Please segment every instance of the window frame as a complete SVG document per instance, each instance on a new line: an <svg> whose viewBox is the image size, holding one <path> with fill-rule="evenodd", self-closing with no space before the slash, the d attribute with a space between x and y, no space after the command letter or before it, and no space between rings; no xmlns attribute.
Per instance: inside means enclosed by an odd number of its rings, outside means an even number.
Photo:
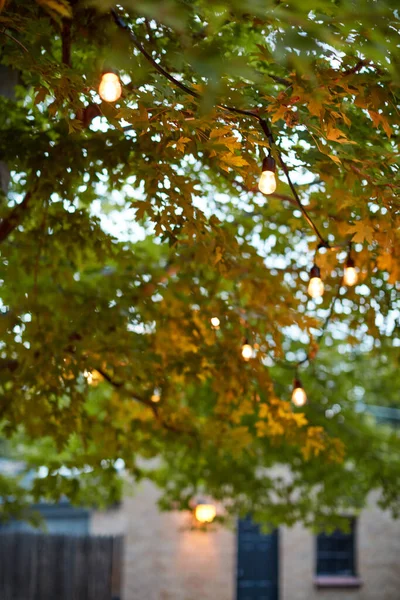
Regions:
<svg viewBox="0 0 400 600"><path fill-rule="evenodd" d="M315 575L318 577L357 577L357 558L356 547L357 521L355 517L347 517L350 523L350 532L347 533L337 529L331 534L327 534L322 532L316 536L315 569ZM341 551L348 555L347 559L351 567L342 571L338 570L320 570L318 569L320 561L323 560L320 556L321 551L328 554L328 556L325 560L332 563L336 563L341 559L336 556L340 551L336 549L332 550L326 549L320 549L319 545L322 540L322 536L325 536L325 540L335 540L336 535L336 540L351 541L351 550ZM329 558L329 554L333 555Z"/></svg>
<svg viewBox="0 0 400 600"><path fill-rule="evenodd" d="M353 515L345 516L350 522L350 532L347 533L337 529L331 534L319 533L315 538L315 553L314 582L317 587L359 587L363 584L358 576L358 557L357 548L358 520ZM349 569L344 569L340 572L332 570L322 570L318 571L320 561L323 560L320 556L321 551L329 554L329 549L320 549L319 544L321 540L321 536L326 536L330 537L336 534L341 534L347 537L347 541L351 540L351 551L347 550L348 557L348 561L351 566ZM338 562L341 558L333 555L340 554L341 551L336 549L331 551L333 556L332 560ZM329 556L324 560L329 560Z"/></svg>

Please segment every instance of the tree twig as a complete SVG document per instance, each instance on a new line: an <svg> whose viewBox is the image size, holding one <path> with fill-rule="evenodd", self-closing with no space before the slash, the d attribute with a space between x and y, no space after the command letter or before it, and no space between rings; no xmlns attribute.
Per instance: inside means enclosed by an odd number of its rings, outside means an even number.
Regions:
<svg viewBox="0 0 400 600"><path fill-rule="evenodd" d="M2 28L0 31L1 34L7 37L13 41L23 49L25 53L30 54L29 50L17 39L12 35L6 32L5 28Z"/></svg>

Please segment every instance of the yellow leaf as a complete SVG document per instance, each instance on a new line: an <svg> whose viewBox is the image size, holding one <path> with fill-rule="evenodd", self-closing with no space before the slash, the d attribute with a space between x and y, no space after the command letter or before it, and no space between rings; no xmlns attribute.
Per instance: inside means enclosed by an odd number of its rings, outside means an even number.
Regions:
<svg viewBox="0 0 400 600"><path fill-rule="evenodd" d="M381 270L385 270L390 271L392 266L392 260L393 262L392 255L389 253L385 253L380 255L377 257L377 264L379 269Z"/></svg>
<svg viewBox="0 0 400 600"><path fill-rule="evenodd" d="M219 142L224 145L233 153L234 150L237 149L241 148L241 144L240 143L235 136L230 136L226 138L224 138Z"/></svg>
<svg viewBox="0 0 400 600"><path fill-rule="evenodd" d="M298 427L300 428L308 424L308 421L304 414L305 413L293 413L292 417Z"/></svg>
<svg viewBox="0 0 400 600"><path fill-rule="evenodd" d="M269 413L269 409L268 405L263 403L263 404L260 405L259 410L259 414L260 418L265 418L267 417Z"/></svg>
<svg viewBox="0 0 400 600"><path fill-rule="evenodd" d="M176 147L179 151L184 152L185 152L185 144L186 144L191 141L190 138L184 137L180 137L178 141L176 143Z"/></svg>
<svg viewBox="0 0 400 600"><path fill-rule="evenodd" d="M369 244L373 242L373 238L374 230L371 226L367 224L362 221L359 221L349 227L348 232L353 234L352 241L356 243L362 243L366 240Z"/></svg>
<svg viewBox="0 0 400 600"><path fill-rule="evenodd" d="M282 119L283 119L285 114L287 110L287 107L283 105L281 105L273 114L271 120L274 124L277 120Z"/></svg>
<svg viewBox="0 0 400 600"><path fill-rule="evenodd" d="M224 154L220 156L221 161L228 164L228 165L235 166L239 167L248 165L249 163L244 159L240 156L235 155L228 153L224 153Z"/></svg>
<svg viewBox="0 0 400 600"><path fill-rule="evenodd" d="M48 10L57 14L62 17L71 18L72 16L72 11L69 2L66 0L36 0L39 5Z"/></svg>
<svg viewBox="0 0 400 600"><path fill-rule="evenodd" d="M214 265L218 263L223 257L223 252L221 247L217 246L215 249L215 252Z"/></svg>
<svg viewBox="0 0 400 600"><path fill-rule="evenodd" d="M340 130L330 125L328 125L326 136L328 140L334 141L340 143L344 143L348 142L348 139L344 133Z"/></svg>
<svg viewBox="0 0 400 600"><path fill-rule="evenodd" d="M374 126L377 128L381 125L385 132L388 137L390 138L392 134L392 130L386 118L381 114L375 111L369 110L368 111L370 116L372 120Z"/></svg>
<svg viewBox="0 0 400 600"><path fill-rule="evenodd" d="M351 123L351 121L344 112L341 112L340 114L344 121L347 126L350 127Z"/></svg>
<svg viewBox="0 0 400 600"><path fill-rule="evenodd" d="M308 103L307 107L311 115L318 116L320 116L321 112L325 109L324 108L319 98L311 98Z"/></svg>
<svg viewBox="0 0 400 600"><path fill-rule="evenodd" d="M331 159L332 160L336 163L339 164L341 164L341 161L338 156L337 156L333 154L328 154L328 155Z"/></svg>
<svg viewBox="0 0 400 600"><path fill-rule="evenodd" d="M210 134L210 139L219 138L217 137L222 137L226 134L231 132L231 127L229 126L224 126L226 127L216 128L218 129L213 129Z"/></svg>

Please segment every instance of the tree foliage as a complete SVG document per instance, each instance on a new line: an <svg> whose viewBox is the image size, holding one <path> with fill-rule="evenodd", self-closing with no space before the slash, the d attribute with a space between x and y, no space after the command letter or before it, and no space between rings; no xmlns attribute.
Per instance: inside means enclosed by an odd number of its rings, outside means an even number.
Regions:
<svg viewBox="0 0 400 600"><path fill-rule="evenodd" d="M56 0L0 0L1 63L21 73L16 101L1 96L0 158L12 173L12 182L0 208L1 291L0 418L10 454L24 458L28 467L47 467L33 482L32 497L58 498L63 493L76 502L113 501L122 493L115 462L121 458L135 481L148 476L162 486L162 508L186 508L201 490L221 501L228 513L251 512L268 523L301 521L322 526L346 509L362 507L369 491L379 489L382 504L397 514L400 465L398 434L360 413L360 403L398 405L398 282L400 278L398 127L399 103L398 16L394 2L312 0L289 2L179 0L111 3ZM119 69L123 83L123 96L115 105L100 100L96 92L104 65ZM278 190L266 199L257 189L262 160L269 149L278 162ZM321 301L308 300L305 287L315 255L325 283L325 295ZM310 402L302 413L289 403L294 372L306 356L300 369ZM360 281L353 289L342 286L343 264L351 241ZM20 498L22 482L4 479L3 496ZM293 188L329 249L323 249L293 195ZM242 360L240 349L246 337L256 350L248 364ZM212 316L220 317L219 331L209 327ZM272 129L275 145L262 126L262 122ZM294 183L292 189L285 177L285 165Z"/></svg>

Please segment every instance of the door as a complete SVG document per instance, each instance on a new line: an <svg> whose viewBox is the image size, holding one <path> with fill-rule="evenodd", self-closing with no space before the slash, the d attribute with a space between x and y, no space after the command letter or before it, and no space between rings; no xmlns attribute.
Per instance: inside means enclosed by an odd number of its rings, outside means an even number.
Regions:
<svg viewBox="0 0 400 600"><path fill-rule="evenodd" d="M237 566L237 600L278 600L278 531L275 530L268 534L261 533L258 525L249 518L238 520L238 543Z"/></svg>

